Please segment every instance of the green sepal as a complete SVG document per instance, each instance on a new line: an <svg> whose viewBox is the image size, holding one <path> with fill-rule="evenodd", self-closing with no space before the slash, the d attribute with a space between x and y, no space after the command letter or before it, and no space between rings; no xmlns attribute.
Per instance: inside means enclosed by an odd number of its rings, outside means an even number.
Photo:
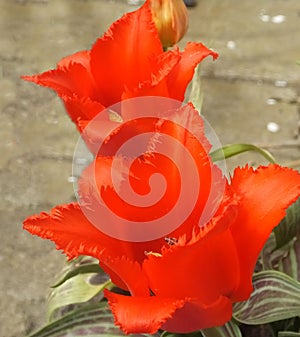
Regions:
<svg viewBox="0 0 300 337"><path fill-rule="evenodd" d="M201 89L200 67L200 65L198 65L195 70L193 78L191 82L191 91L188 98L188 101L192 103L197 111L200 112L201 112L203 101L203 93Z"/></svg>

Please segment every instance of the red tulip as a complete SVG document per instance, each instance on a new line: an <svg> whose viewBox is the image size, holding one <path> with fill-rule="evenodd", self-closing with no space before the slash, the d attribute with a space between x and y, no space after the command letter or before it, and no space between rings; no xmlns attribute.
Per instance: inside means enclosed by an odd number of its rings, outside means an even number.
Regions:
<svg viewBox="0 0 300 337"><path fill-rule="evenodd" d="M61 60L57 65L56 69L32 76L23 76L23 79L51 88L61 97L71 118L77 125L81 121L80 131L85 123L93 118L106 108L125 99L142 96L159 96L176 99L182 102L188 84L192 78L196 66L206 57L210 55L216 58L218 54L199 43L188 43L186 47L182 53L177 47L165 53L159 38L157 29L153 21L148 1L142 7L135 11L127 14L113 24L105 34L95 42L91 49L78 52ZM102 120L109 121L111 117L104 111Z"/></svg>
<svg viewBox="0 0 300 337"><path fill-rule="evenodd" d="M24 228L32 233L51 240L71 258L81 255L89 255L99 259L100 264L118 286L130 291L131 296L124 296L108 291L104 291L117 323L125 333L154 333L159 329L180 333L221 325L231 319L233 302L246 300L252 292L252 275L257 258L271 231L285 215L285 210L300 196L300 173L274 164L254 170L248 167L236 169L231 180L225 183L225 191L221 190L220 204L214 215L198 226L213 188L223 181L219 170L211 161L207 154L210 147L203 134L203 123L198 113L189 105L173 110L173 116L177 123L170 123L170 111L166 121L155 117L142 119L141 125L132 125L135 121L124 122L105 145L111 151L128 130L147 132L154 130L158 140L150 152L145 152L128 165L128 157L100 154L83 173L80 183L81 205L75 204L58 206L49 214L44 213L28 218L24 223ZM119 192L124 191L124 177L128 175L132 187L141 197L149 192L149 180L157 172L166 178L166 190L161 199L152 205L140 208L119 197ZM164 236L143 240L132 240L132 235L141 236L144 231L149 231L149 221L163 219L164 214L174 212L179 203L181 207L171 222L165 221L160 224L162 230L166 229ZM104 204L120 218L139 223L139 227L133 227L129 237L118 237L106 233L106 229L121 232L123 227L119 227L114 217L107 216ZM179 142L188 150L194 163L194 170L182 155ZM172 225L191 204L191 211L175 229ZM164 134L177 140L173 146L163 141ZM181 118L189 122L187 129L182 128L178 122ZM187 193L180 199L183 183L188 183ZM169 159L161 154L160 147L169 149ZM151 187L155 189L161 187L157 184ZM194 193L196 197L193 203L191 197ZM201 182L198 191L197 180ZM214 200L218 193L214 193Z"/></svg>
<svg viewBox="0 0 300 337"><path fill-rule="evenodd" d="M300 195L300 175L295 171L275 165L270 165L256 170L248 167L236 169L218 213L203 227L198 229L191 240L181 237L176 244L162 250L161 254L149 254L141 266L126 259L106 259L105 264L117 273L131 292L131 297L116 294L106 290L105 294L108 299L117 324L127 333L136 333L143 332L154 333L159 329L180 333L186 333L215 326L221 326L231 319L232 311L232 303L248 299L252 291L251 278L258 255L273 228L277 225L284 215L286 208Z"/></svg>
<svg viewBox="0 0 300 337"><path fill-rule="evenodd" d="M272 230L285 215L285 210L300 196L300 173L274 164L254 170L248 167L236 169L231 180L227 181L209 157L210 145L204 135L203 120L190 104L182 107L178 105L162 116L161 111L145 105L141 117L137 109L125 109L126 104L131 104L130 98L145 96L159 96L183 100L186 87L192 77L195 66L208 55L218 55L201 44L190 43L182 53L177 48L164 53L147 3L138 10L125 15L113 25L103 37L98 39L90 51L82 51L60 61L56 69L42 74L23 78L55 90L63 100L70 116L81 131L87 130L85 137L92 140L89 144L97 156L92 164L83 172L79 186L80 202L55 207L50 214L43 213L24 220L24 228L33 234L51 240L71 258L83 255L95 256L117 286L129 291L132 296L124 296L105 290L117 325L126 333L154 333L159 329L182 333L224 324L232 317L232 303L248 299L252 290L251 278L259 253ZM139 154L116 151L124 141L139 134L151 135L138 145ZM123 198L120 193L128 197L125 177L139 200L150 194L155 203L139 207ZM104 109L119 102L122 108L117 116ZM131 231L117 219L128 219L129 224L138 224ZM207 213L207 204L217 201L213 214ZM161 235L153 235L150 224L154 223ZM158 175L166 179L151 181ZM90 122L99 112L103 112L94 121ZM141 239L145 231L149 239ZM169 138L176 140L172 145ZM170 213L173 217L165 218Z"/></svg>

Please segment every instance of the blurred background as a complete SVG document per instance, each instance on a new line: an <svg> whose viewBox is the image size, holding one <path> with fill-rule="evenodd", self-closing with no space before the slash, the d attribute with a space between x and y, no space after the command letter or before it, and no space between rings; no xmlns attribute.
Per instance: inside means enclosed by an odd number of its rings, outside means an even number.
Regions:
<svg viewBox="0 0 300 337"><path fill-rule="evenodd" d="M41 326L45 321L46 293L65 260L64 256L53 248L52 244L30 235L22 230L22 220L32 214L50 210L54 205L74 201L72 169L72 156L78 137L75 127L68 118L59 99L51 91L20 80L21 75L38 73L55 67L56 62L65 56L82 49L90 48L94 41L106 31L110 24L124 13L138 7L121 0L0 0L0 188L1 194L0 211L1 215L0 284L0 337L21 337ZM201 66L204 115L218 135L222 144L242 142L249 142L264 146L271 151L281 164L300 168L299 120L300 116L300 66L296 64L300 57L300 0L221 0L198 0L196 6L189 8L190 26L187 36L179 43L182 48L187 41L201 41L219 52L220 58L213 63L211 58L204 61ZM237 165L266 163L262 157L251 152L228 160L229 171Z"/></svg>

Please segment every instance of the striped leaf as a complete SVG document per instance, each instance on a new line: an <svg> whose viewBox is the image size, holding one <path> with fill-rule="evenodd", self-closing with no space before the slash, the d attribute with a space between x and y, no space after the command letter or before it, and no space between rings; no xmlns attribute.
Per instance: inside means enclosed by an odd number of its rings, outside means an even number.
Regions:
<svg viewBox="0 0 300 337"><path fill-rule="evenodd" d="M300 197L296 202L287 209L286 216L274 230L274 232L276 240L276 248L280 248L282 247L290 241L299 234L300 230Z"/></svg>
<svg viewBox="0 0 300 337"><path fill-rule="evenodd" d="M70 278L77 275L77 274L86 273L98 272L102 272L102 270L99 265L99 261L96 259L92 257L86 256L80 256L70 261L66 261L65 265L58 276L58 281L51 287L54 288L60 285Z"/></svg>
<svg viewBox="0 0 300 337"><path fill-rule="evenodd" d="M286 274L287 274L297 280L300 281L300 239L298 239L291 242L290 243L287 248L282 254L280 259L278 261L278 267L276 266L278 270Z"/></svg>
<svg viewBox="0 0 300 337"><path fill-rule="evenodd" d="M199 337L199 333L198 331L193 333L184 334L176 333L172 333L165 331L161 333L160 337Z"/></svg>
<svg viewBox="0 0 300 337"><path fill-rule="evenodd" d="M256 271L267 270L277 270L282 272L290 276L299 281L300 281L300 237L299 233L294 237L287 242L283 247L277 248L277 244L274 232L273 232L264 247L257 265Z"/></svg>
<svg viewBox="0 0 300 337"><path fill-rule="evenodd" d="M107 276L105 276L106 280L102 280L100 274L100 279L98 274L90 273L88 274L80 274L68 280L61 285L51 290L48 300L47 313L48 321L52 320L74 308L74 305L87 302L93 299L97 294L97 301L103 298L103 294L101 293L105 287L110 285L110 280L107 280ZM61 313L55 312L59 309L61 309ZM95 278L97 281L95 282Z"/></svg>
<svg viewBox="0 0 300 337"><path fill-rule="evenodd" d="M76 308L81 304L94 299L97 301L101 300L103 296L102 291L104 288L111 285L108 275L103 272L96 262L98 261L93 258L85 256L80 256L80 257L66 264L59 277L59 281L52 288L48 297L48 306L47 311L48 321L55 319Z"/></svg>
<svg viewBox="0 0 300 337"><path fill-rule="evenodd" d="M114 325L114 319L106 302L102 302L92 305L86 306L70 313L46 326L40 330L27 337L78 337L82 336L89 337L98 337L102 336L107 337L116 337L125 336L121 330ZM127 336L135 337L150 337L150 335L144 334L136 334ZM152 336L159 337L159 335L154 335Z"/></svg>
<svg viewBox="0 0 300 337"><path fill-rule="evenodd" d="M79 274L96 273L100 273L103 271L102 270L99 265L99 263L90 263L88 264L80 265L77 267L66 272L56 283L56 284L53 285L52 288L55 288L59 286L69 279Z"/></svg>
<svg viewBox="0 0 300 337"><path fill-rule="evenodd" d="M300 312L300 283L294 279L280 272L272 270L268 270L255 274L253 280L254 291L248 301L238 303L234 305L234 318L239 322L252 325L264 324L294 317L299 316Z"/></svg>
<svg viewBox="0 0 300 337"><path fill-rule="evenodd" d="M203 337L243 337L239 328L234 322L230 321L224 325L220 327L217 327L206 329L201 330L201 333Z"/></svg>

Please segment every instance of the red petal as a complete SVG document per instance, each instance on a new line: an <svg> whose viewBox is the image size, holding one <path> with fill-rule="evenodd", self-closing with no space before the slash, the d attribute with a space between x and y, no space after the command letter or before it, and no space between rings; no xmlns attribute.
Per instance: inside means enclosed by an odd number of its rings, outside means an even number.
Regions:
<svg viewBox="0 0 300 337"><path fill-rule="evenodd" d="M193 332L199 330L223 325L231 319L232 313L232 306L231 302L228 298L221 296L215 302L209 305L205 305L200 302L196 300L191 300L186 302L183 308L176 310L171 319L168 320L163 324L162 329L170 332L179 333L186 333Z"/></svg>
<svg viewBox="0 0 300 337"><path fill-rule="evenodd" d="M134 12L125 14L122 18L114 23L106 34L102 38L97 40L91 51L91 70L97 86L97 98L104 105L109 106L120 101L122 94L126 87L133 87L147 80L152 72L151 56L152 57L163 52L156 28L152 20L152 16L148 4L144 4L141 8Z"/></svg>
<svg viewBox="0 0 300 337"><path fill-rule="evenodd" d="M200 43L188 43L185 49L181 54L181 59L177 66L172 70L168 76L169 97L183 101L185 92L188 84L191 80L193 76L195 67L205 58L210 55L213 56L214 59L218 57L218 54L212 50L208 49L207 47Z"/></svg>
<svg viewBox="0 0 300 337"><path fill-rule="evenodd" d="M256 170L248 167L235 169L231 185L233 190L240 198L239 214L236 220L230 228L237 250L240 263L241 272L239 287L235 290L234 298L237 302L249 298L252 289L251 281L256 261L263 246L273 229L281 220L285 215L287 207L297 200L300 194L300 174L288 168L283 168L277 165L270 165L266 167L261 167Z"/></svg>
<svg viewBox="0 0 300 337"><path fill-rule="evenodd" d="M186 234L190 237L193 229L199 222L205 207L211 207L217 201L221 200L222 193L219 197L215 190L223 192L224 182L219 169L212 164L207 152L210 146L203 133L203 122L198 113L189 105L175 111L172 116L167 116L172 120L163 120L151 117L122 123L119 129L115 132L105 141L96 161L83 175L82 183L85 180L87 188L82 185L81 190L82 200L89 203L89 208L94 210L94 214L104 214L103 204L120 217L127 220L148 223L144 226L140 226L139 231L144 236L146 227L150 221L157 220L154 226L164 229L161 236L171 235L175 231L177 236ZM129 152L120 152L117 157L115 154L119 148L136 134L145 135L142 139L127 148ZM152 180L152 186L149 185L150 178L156 174L164 177L166 189L162 191L162 180ZM128 177L132 188L138 194L132 203L134 197L125 183ZM150 192L153 202L146 205L140 199L147 199ZM107 223L112 223L118 228L117 221L107 219ZM112 183L112 175L116 180L116 190ZM158 219L162 219L161 224L157 226ZM150 236L147 241L153 240L154 236ZM157 232L152 226L151 228L152 233ZM121 190L123 197L117 195ZM126 198L129 194L131 202ZM103 202L99 200L99 193ZM209 196L211 200L207 205ZM178 194L181 189L180 199ZM151 250L157 249L156 245ZM94 191L92 197L90 191ZM174 138L173 143L169 140Z"/></svg>
<svg viewBox="0 0 300 337"><path fill-rule="evenodd" d="M71 55L67 56L62 59L57 63L57 67L60 68L69 67L70 64L75 63L81 64L81 65L89 71L90 67L90 51L88 50L84 50L75 53Z"/></svg>
<svg viewBox="0 0 300 337"><path fill-rule="evenodd" d="M58 95L62 96L63 95L72 96L75 94L80 97L93 97L94 88L91 79L90 74L84 66L78 63L71 63L66 67L60 68L53 70L48 71L41 74L30 76L23 76L22 79L33 82L42 86L48 87L56 91Z"/></svg>
<svg viewBox="0 0 300 337"><path fill-rule="evenodd" d="M107 237L100 232L87 220L78 204L73 203L73 204L58 206L52 209L51 214L43 213L27 218L24 222L24 228L32 234L37 235L45 239L49 239L56 243L57 249L62 249L69 258L74 258L80 255L88 255L96 258L100 258L103 249L110 243L113 250L113 244L117 246L117 242L112 242L111 238Z"/></svg>
<svg viewBox="0 0 300 337"><path fill-rule="evenodd" d="M115 317L115 324L119 326L126 334L133 333L146 333L153 334L157 332L157 331L166 320L171 317L176 309L181 308L184 304L184 300L180 300L172 298L161 298L154 296L150 297L132 297L119 295L105 290L105 296L108 300L112 311Z"/></svg>
<svg viewBox="0 0 300 337"><path fill-rule="evenodd" d="M167 80L167 76L178 63L180 59L180 54L178 49L162 53L155 57L151 58L151 72L149 72L148 77L145 78L143 82L134 83L134 87L126 87L122 97L123 100L135 97L150 96L170 97L168 85Z"/></svg>
<svg viewBox="0 0 300 337"><path fill-rule="evenodd" d="M89 98L81 98L76 95L71 96L63 96L62 98L69 116L79 129L81 131L84 129L79 127L79 121L84 120L89 121L98 115L97 120L100 120L101 117L104 120L109 120L107 114L102 110L106 109L100 103L93 101ZM101 111L104 114L99 115Z"/></svg>
<svg viewBox="0 0 300 337"><path fill-rule="evenodd" d="M119 218L127 220L131 217L136 217L137 207L128 204L120 198L118 193L123 189L122 184L128 172L128 163L122 158L97 157L94 163L93 163L83 171L79 184L79 191L81 198L82 206L84 211L95 225L99 227L99 230L105 231L120 237L127 238L127 235L132 235L132 231L128 233L129 229L119 222ZM125 242L121 241L123 245L127 247L127 250L119 250L119 256L126 255L129 259L140 262L146 258L145 251L155 250L159 251L165 242L163 238L155 240L141 241L131 242L130 237ZM134 236L138 236L140 232L144 233L143 220L146 221L147 212L143 213L139 212L138 215L141 216L141 226L134 226ZM113 185L112 176L115 180ZM137 178L136 184L140 183Z"/></svg>
<svg viewBox="0 0 300 337"><path fill-rule="evenodd" d="M92 120L78 120L77 125L83 139L91 151L95 156L99 155L107 156L115 154L115 147L114 142L108 142L112 134L119 128L120 124L119 122L115 122L110 120L106 109L102 113ZM104 143L106 145L104 149L103 147Z"/></svg>
<svg viewBox="0 0 300 337"><path fill-rule="evenodd" d="M24 228L32 234L37 235L45 239L48 239L56 243L57 249L62 249L70 259L82 255L92 256L99 259L103 256L110 256L113 258L124 255L133 259L137 257L141 261L145 256L144 251L145 245L137 243L126 242L116 239L101 232L88 220L78 204L74 203L73 204L57 206L52 210L50 214L44 213L27 218L24 222ZM146 249L149 248L146 244Z"/></svg>
<svg viewBox="0 0 300 337"><path fill-rule="evenodd" d="M144 261L143 268L148 276L150 287L156 296L171 297L175 295L181 298L187 297L200 299L198 300L207 305L215 301L221 296L229 297L238 284L239 278L239 266L234 243L231 233L227 228L230 222L231 217L235 217L235 208L231 206L227 208L226 213L214 226L207 235L200 235L196 242L183 246L175 245L164 251L162 257L149 255L147 260Z"/></svg>
<svg viewBox="0 0 300 337"><path fill-rule="evenodd" d="M110 276L112 274L111 272L121 280L126 285L126 289L128 289L133 296L149 296L149 290L148 283L147 279L142 271L139 263L132 261L123 256L122 258L112 258L108 256L104 259L102 259L101 264L104 268L104 269L108 268ZM112 279L113 283L114 281L113 277Z"/></svg>
<svg viewBox="0 0 300 337"><path fill-rule="evenodd" d="M149 188L149 180L152 175L161 171L165 174L166 166L172 164L164 157L159 156L153 161L145 161L138 159L129 167L128 161L121 157L109 158L97 157L96 161L89 166L83 173L80 182L80 193L83 206L99 226L111 223L108 231L115 231L117 235L123 235L124 240L133 241L148 241L153 240L152 231L160 232L163 221L159 222L159 219L171 210L175 203L178 192L178 185L172 183L172 178L178 180L179 178L179 173L167 177L167 182L168 186L167 191L157 202L149 203L145 207L145 199L141 198L144 195L155 200L158 199L157 194L160 196L162 191L158 184L152 184L152 189ZM151 225L151 221L155 222L158 218L155 229ZM145 245L144 250L148 250L150 245ZM126 184L127 180L130 180L130 185ZM156 245L149 249L157 249ZM134 233L129 230L134 227ZM101 214L101 218L97 219L99 214ZM137 240L132 239L133 234ZM132 188L135 194L131 193ZM150 237L146 237L148 232Z"/></svg>

